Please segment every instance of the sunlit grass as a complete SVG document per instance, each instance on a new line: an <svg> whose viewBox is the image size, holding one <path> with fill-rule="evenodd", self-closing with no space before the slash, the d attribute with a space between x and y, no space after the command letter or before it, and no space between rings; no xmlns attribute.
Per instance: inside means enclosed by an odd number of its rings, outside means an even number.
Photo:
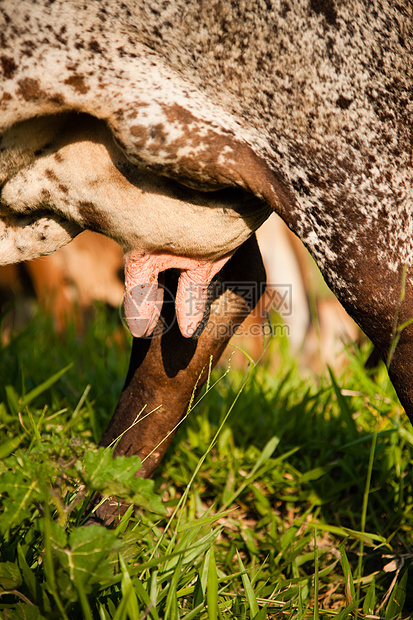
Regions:
<svg viewBox="0 0 413 620"><path fill-rule="evenodd" d="M219 618L410 618L413 614L412 529L413 523L412 432L383 367L367 373L364 364L369 350L351 350L347 367L341 373L303 379L297 364L278 341L270 343L280 364L223 366L214 370L209 389L194 406L155 475L153 487L133 488L133 472L124 461L113 462L94 449L115 407L127 369L130 339L119 327L118 318L100 310L81 338L71 329L65 337L57 337L49 319L40 314L2 346L0 360L0 482L2 513L0 520L0 614L4 618L132 619ZM84 525L84 510L94 490L113 493L113 483L122 480L119 492L134 498L141 505L128 511L116 529ZM95 475L96 465L107 474L107 480Z"/></svg>

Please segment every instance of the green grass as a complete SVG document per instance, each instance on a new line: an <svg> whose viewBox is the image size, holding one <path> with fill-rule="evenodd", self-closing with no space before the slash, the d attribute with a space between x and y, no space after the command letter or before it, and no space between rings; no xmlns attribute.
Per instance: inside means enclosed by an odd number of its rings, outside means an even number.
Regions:
<svg viewBox="0 0 413 620"><path fill-rule="evenodd" d="M281 342L274 340L269 345L282 362L276 371L265 364L244 369L220 367L214 371L208 392L195 404L151 482L134 478L137 461L112 460L107 452L94 448L114 409L127 369L130 339L119 327L118 317L99 311L81 338L72 330L63 338L56 336L49 318L39 314L0 347L0 617L6 619L128 619L303 618L382 618L386 620L413 617L413 494L412 461L413 433L382 367L368 373L363 366L369 350L349 352L349 366L340 374L305 379ZM115 530L84 524L83 512L94 492L114 494L136 503Z"/></svg>

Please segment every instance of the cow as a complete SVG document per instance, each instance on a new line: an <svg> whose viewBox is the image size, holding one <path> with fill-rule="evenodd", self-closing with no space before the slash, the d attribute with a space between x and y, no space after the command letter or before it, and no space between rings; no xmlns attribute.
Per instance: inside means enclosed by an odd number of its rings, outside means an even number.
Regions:
<svg viewBox="0 0 413 620"><path fill-rule="evenodd" d="M138 454L144 463L138 475L150 476L165 452L177 424L235 330L256 303L264 288L265 274L254 232L274 210L311 252L331 290L379 351L407 414L413 419L413 385L412 178L413 7L410 0L243 0L235 3L228 0L91 0L1 0L0 5L0 264L9 264L54 252L86 228L117 240L125 252L125 318L134 337L129 369L116 412L101 441L105 447L118 437L115 454ZM175 305L163 303L164 291L173 291Z"/></svg>

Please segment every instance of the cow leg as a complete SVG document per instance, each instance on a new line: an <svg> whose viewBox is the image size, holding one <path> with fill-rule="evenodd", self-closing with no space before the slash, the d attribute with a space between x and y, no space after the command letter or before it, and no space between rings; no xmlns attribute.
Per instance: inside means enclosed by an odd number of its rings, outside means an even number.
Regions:
<svg viewBox="0 0 413 620"><path fill-rule="evenodd" d="M176 321L174 303L165 303L157 328L151 338L134 339L129 369L124 388L114 415L101 441L101 446L115 445L114 455L139 455L144 463L137 475L143 477L151 476L164 454L174 435L177 425L187 410L194 393L198 392L206 380L211 363L215 365L236 329L255 306L265 287L265 271L256 240L254 235L237 251L221 272L217 281L209 318L204 330L198 339L189 339L182 336ZM108 501L96 510L98 518L107 520L110 514L118 514L118 500ZM177 278L175 272L166 272L166 288L176 287Z"/></svg>
<svg viewBox="0 0 413 620"><path fill-rule="evenodd" d="M389 285L384 289L387 293L389 299L393 302L385 311L381 325L373 331L370 325L370 321L365 323L365 330L380 353L382 358L388 369L389 376L396 390L398 397L413 425L413 418L413 335L413 269L400 268L396 274L392 274L394 283ZM376 315L381 311L376 309Z"/></svg>

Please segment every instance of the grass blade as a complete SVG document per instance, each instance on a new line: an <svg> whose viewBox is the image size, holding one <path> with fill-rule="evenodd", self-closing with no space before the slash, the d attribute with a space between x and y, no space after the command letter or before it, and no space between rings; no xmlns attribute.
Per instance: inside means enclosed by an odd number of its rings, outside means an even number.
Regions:
<svg viewBox="0 0 413 620"><path fill-rule="evenodd" d="M315 564L314 587L314 612L313 616L314 620L319 620L319 603L318 599L319 589L319 557L317 545L317 527L315 527L314 532L314 544Z"/></svg>
<svg viewBox="0 0 413 620"><path fill-rule="evenodd" d="M374 614L376 604L375 581L374 575L372 581L368 589L363 605L363 612L365 615L370 614Z"/></svg>
<svg viewBox="0 0 413 620"><path fill-rule="evenodd" d="M357 439L358 435L357 429L348 404L346 400L342 395L341 390L336 381L335 377L331 368L328 368L333 389L337 399L343 417L346 421L348 429L353 439Z"/></svg>
<svg viewBox="0 0 413 620"><path fill-rule="evenodd" d="M208 572L207 589L207 600L208 616L209 620L215 620L218 616L218 581L217 572L213 547L211 547L209 558Z"/></svg>
<svg viewBox="0 0 413 620"><path fill-rule="evenodd" d="M73 365L73 363L70 363L64 368L60 370L54 374L45 381L32 390L30 392L20 399L21 406L25 406L32 402L33 400L46 391L60 379Z"/></svg>
<svg viewBox="0 0 413 620"><path fill-rule="evenodd" d="M125 598L127 602L126 605L125 610L130 618L139 618L140 614L138 602L134 587L125 562L120 554L119 559L122 575L121 587L123 598Z"/></svg>
<svg viewBox="0 0 413 620"><path fill-rule="evenodd" d="M395 585L388 604L386 610L385 616L385 620L396 620L399 616L403 609L404 603L405 603L408 574L408 570L406 569L402 578L399 584Z"/></svg>
<svg viewBox="0 0 413 620"><path fill-rule="evenodd" d="M251 617L255 617L259 613L259 609L256 597L250 580L248 575L245 570L242 560L237 549L237 555L240 568L243 572L241 576L247 600L250 607Z"/></svg>
<svg viewBox="0 0 413 620"><path fill-rule="evenodd" d="M341 562L344 574L345 592L347 603L349 606L353 604L355 600L355 591L352 573L344 547L344 541L340 546Z"/></svg>

